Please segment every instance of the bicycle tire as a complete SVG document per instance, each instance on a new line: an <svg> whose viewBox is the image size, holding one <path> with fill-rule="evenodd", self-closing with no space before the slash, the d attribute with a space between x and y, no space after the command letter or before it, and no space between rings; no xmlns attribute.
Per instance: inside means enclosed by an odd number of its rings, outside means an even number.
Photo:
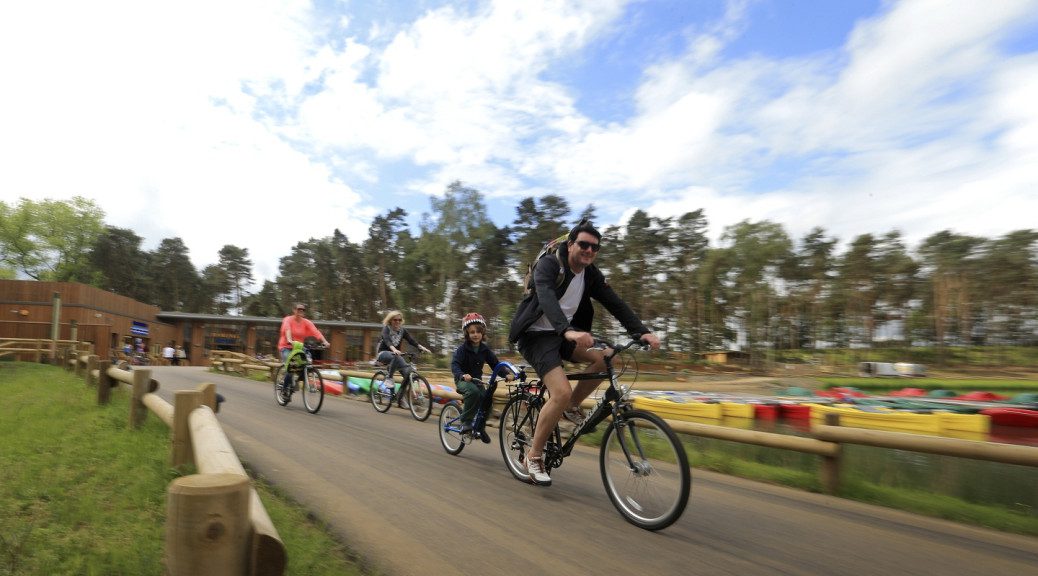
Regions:
<svg viewBox="0 0 1038 576"><path fill-rule="evenodd" d="M601 442L600 457L600 469L605 489L612 503L626 520L646 530L659 530L671 525L683 514L690 496L691 474L685 449L675 432L658 415L640 410L630 410L625 412L606 429ZM624 451L624 446L629 450L634 464L633 469Z"/></svg>
<svg viewBox="0 0 1038 576"><path fill-rule="evenodd" d="M280 406L286 406L289 402L288 397L285 396L280 386L284 378L284 367L283 365L276 368L273 378L273 384L274 396L276 403Z"/></svg>
<svg viewBox="0 0 1038 576"><path fill-rule="evenodd" d="M388 411L391 406L392 400L392 392L384 392L380 389L382 384L386 379L386 372L378 371L373 374L369 390L369 394L372 405L377 412L384 413Z"/></svg>
<svg viewBox="0 0 1038 576"><path fill-rule="evenodd" d="M539 407L531 407L524 397L514 397L509 400L502 411L499 427L499 438L502 455L506 466L513 476L518 480L529 483L530 477L526 470L525 463L525 456L532 441L539 413ZM559 427L556 427L556 435Z"/></svg>
<svg viewBox="0 0 1038 576"><path fill-rule="evenodd" d="M319 411L323 403L325 392L323 380L317 368L313 366L307 366L305 369L305 375L304 380L301 384L302 390L303 403L308 412L315 414Z"/></svg>
<svg viewBox="0 0 1038 576"><path fill-rule="evenodd" d="M431 387L427 379L423 376L412 373L408 389L407 398L410 412L415 419L421 422L426 420L430 417L432 410L432 392Z"/></svg>
<svg viewBox="0 0 1038 576"><path fill-rule="evenodd" d="M443 406L439 418L439 435L442 445L448 454L459 455L466 445L464 437L460 431L461 423L460 419L461 411L461 407L457 401L451 401Z"/></svg>

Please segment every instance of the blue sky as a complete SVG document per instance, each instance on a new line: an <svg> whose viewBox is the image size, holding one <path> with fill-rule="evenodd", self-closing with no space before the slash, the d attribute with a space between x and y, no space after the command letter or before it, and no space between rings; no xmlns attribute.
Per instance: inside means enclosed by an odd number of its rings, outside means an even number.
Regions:
<svg viewBox="0 0 1038 576"><path fill-rule="evenodd" d="M108 223L137 230L151 249L164 237L183 237L198 268L213 262L225 243L249 248L259 279L275 277L278 261L296 242L341 231L361 242L372 217L401 205L415 222L454 179L484 192L493 221L510 224L519 197L563 194L576 212L593 202L601 226L621 223L637 208L664 217L704 208L715 244L725 227L745 219L779 222L797 240L817 225L845 243L862 234L901 231L910 247L941 229L992 237L1038 224L1038 0L781 1L777 0L500 0L496 1L254 0L151 2L99 0L93 2L5 3L0 9L0 155L0 200L91 197L106 211Z"/></svg>

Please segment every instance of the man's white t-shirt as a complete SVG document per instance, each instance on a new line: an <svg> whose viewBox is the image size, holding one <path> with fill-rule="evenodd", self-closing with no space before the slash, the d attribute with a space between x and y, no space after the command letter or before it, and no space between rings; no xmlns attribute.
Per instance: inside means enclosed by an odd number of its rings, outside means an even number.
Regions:
<svg viewBox="0 0 1038 576"><path fill-rule="evenodd" d="M584 271L575 275L563 295L559 300L562 311L570 323L579 306L584 290ZM529 329L531 331L547 331L554 332L555 329L544 313L533 323Z"/></svg>

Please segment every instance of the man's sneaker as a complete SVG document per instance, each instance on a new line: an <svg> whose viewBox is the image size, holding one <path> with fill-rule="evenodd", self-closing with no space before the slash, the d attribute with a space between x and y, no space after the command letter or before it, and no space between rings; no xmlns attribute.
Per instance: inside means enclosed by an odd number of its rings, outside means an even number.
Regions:
<svg viewBox="0 0 1038 576"><path fill-rule="evenodd" d="M562 413L562 417L566 420L578 427L583 423L586 417L583 411L580 407L571 407Z"/></svg>
<svg viewBox="0 0 1038 576"><path fill-rule="evenodd" d="M461 426L459 432L462 434L469 433L473 431L472 423L468 422L464 422Z"/></svg>
<svg viewBox="0 0 1038 576"><path fill-rule="evenodd" d="M483 443L487 444L491 443L491 439L489 434L487 433L485 429L479 432L479 434L480 439Z"/></svg>
<svg viewBox="0 0 1038 576"><path fill-rule="evenodd" d="M551 486L551 478L544 469L543 460L543 455L537 458L533 458L527 455L525 462L527 472L530 477L530 481L536 485L547 486Z"/></svg>

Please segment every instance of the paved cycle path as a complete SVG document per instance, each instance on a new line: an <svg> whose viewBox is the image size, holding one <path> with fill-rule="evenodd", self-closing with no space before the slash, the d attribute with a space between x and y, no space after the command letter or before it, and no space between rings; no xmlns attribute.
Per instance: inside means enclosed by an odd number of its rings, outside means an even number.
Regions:
<svg viewBox="0 0 1038 576"><path fill-rule="evenodd" d="M391 575L469 574L492 575L535 574L574 575L601 573L660 575L945 575L1038 574L1038 538L1011 535L693 469L692 497L683 518L661 532L647 532L625 522L607 498L598 470L597 450L579 449L553 474L553 487L534 487L514 480L503 464L496 434L492 443L470 445L458 456L449 456L440 446L435 423L438 411L424 424L413 420L408 412L394 407L386 414L377 414L367 403L328 395L319 415L306 414L298 394L286 409L275 405L271 385L208 372L200 367L154 367L152 376L161 383L159 393L171 401L173 391L212 381L226 398L218 417L241 460L322 518L371 571Z"/></svg>

